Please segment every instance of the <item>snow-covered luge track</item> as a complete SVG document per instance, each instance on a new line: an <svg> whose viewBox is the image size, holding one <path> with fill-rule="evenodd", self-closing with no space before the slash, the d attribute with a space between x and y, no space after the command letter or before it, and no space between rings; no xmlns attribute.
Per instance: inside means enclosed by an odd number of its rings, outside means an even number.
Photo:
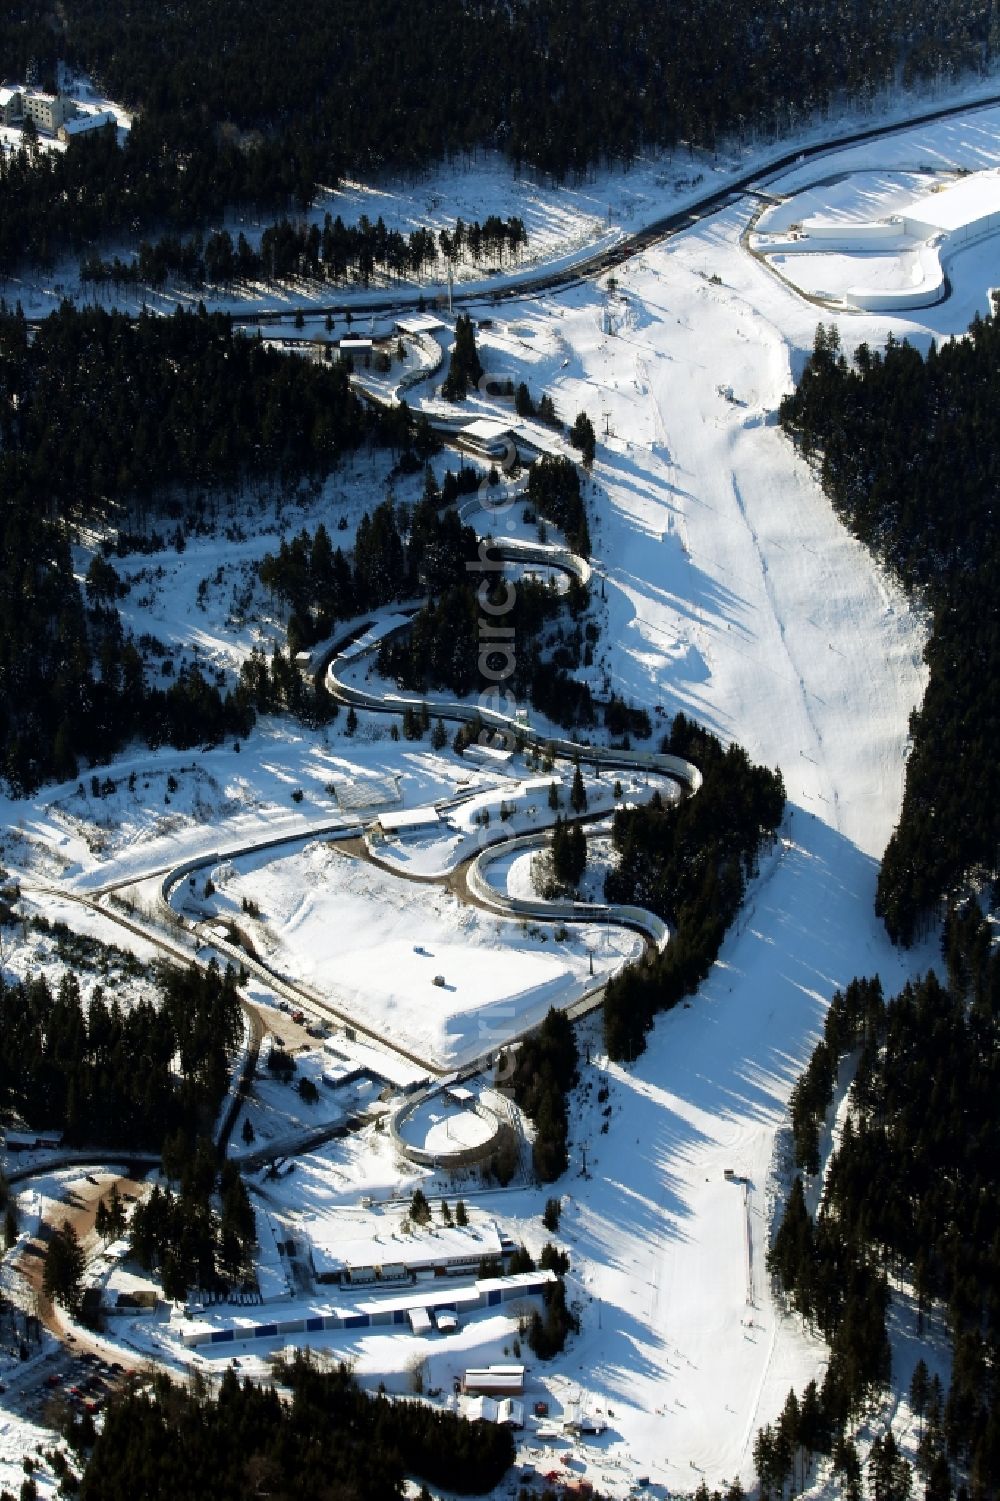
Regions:
<svg viewBox="0 0 1000 1501"><path fill-rule="evenodd" d="M482 723L488 730L496 730L534 750L604 767L658 771L679 781L691 794L698 791L702 778L698 767L683 758L662 752L647 752L597 746L562 737L540 734L517 718L479 704L397 692L374 692L346 681L344 675L349 662L354 665L375 655L384 641L409 629L410 621L395 624L367 644L344 656L345 633L340 633L325 661L325 682L328 693L345 704L375 712L401 714L407 710L425 712L444 720L461 723ZM520 564L534 563L559 569L584 585L592 577L589 561L556 545L504 540L489 544L497 560ZM413 605L388 607L358 621L351 635L358 635L364 626L374 627ZM323 674L324 663L313 661L317 676Z"/></svg>
<svg viewBox="0 0 1000 1501"><path fill-rule="evenodd" d="M548 835L543 831L515 837L483 851L472 860L467 873L468 888L478 901L505 915L552 921L619 924L640 931L653 948L661 951L668 945L670 934L667 924L653 912L633 905L571 901L549 901L541 898L529 899L509 896L490 883L484 873L488 865L515 852L543 849L548 841Z"/></svg>

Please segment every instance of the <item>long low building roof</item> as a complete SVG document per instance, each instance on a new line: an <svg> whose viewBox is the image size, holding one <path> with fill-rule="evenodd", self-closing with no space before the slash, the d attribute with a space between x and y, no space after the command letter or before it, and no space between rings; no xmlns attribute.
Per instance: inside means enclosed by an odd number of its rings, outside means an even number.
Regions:
<svg viewBox="0 0 1000 1501"><path fill-rule="evenodd" d="M425 312L398 318L396 322L397 327L403 332L415 335L420 333L431 332L445 326L441 319Z"/></svg>
<svg viewBox="0 0 1000 1501"><path fill-rule="evenodd" d="M385 832L389 832L402 829L409 829L436 826L440 823L440 817L435 807L420 807L380 813L377 820Z"/></svg>
<svg viewBox="0 0 1000 1501"><path fill-rule="evenodd" d="M1000 173L991 170L974 173L939 191L926 194L908 205L902 212L902 217L919 223L932 225L943 231L951 232L994 213L1000 213Z"/></svg>
<svg viewBox="0 0 1000 1501"><path fill-rule="evenodd" d="M403 1265L409 1269L418 1269L461 1259L470 1261L501 1256L503 1247L500 1231L494 1221L484 1225L454 1226L440 1225L410 1234L394 1233L388 1225L384 1234L359 1237L341 1236L314 1243L313 1262L317 1274L341 1273L352 1269Z"/></svg>
<svg viewBox="0 0 1000 1501"><path fill-rule="evenodd" d="M85 133L91 130L101 128L109 124L117 123L115 114L110 110L104 110L97 113L86 114L66 121L62 128L67 135L71 136Z"/></svg>

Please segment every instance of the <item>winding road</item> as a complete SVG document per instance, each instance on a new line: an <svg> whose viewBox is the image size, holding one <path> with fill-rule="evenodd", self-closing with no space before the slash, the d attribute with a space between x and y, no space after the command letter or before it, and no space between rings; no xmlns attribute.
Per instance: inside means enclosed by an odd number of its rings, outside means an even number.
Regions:
<svg viewBox="0 0 1000 1501"><path fill-rule="evenodd" d="M514 300L565 290L613 270L642 251L681 232L792 166L925 124L994 107L1000 103L1000 92L919 112L900 120L851 131L832 140L785 147L750 170L730 179L725 185L707 192L616 242L557 270L541 268L536 274L464 292L459 288L453 289L452 300L458 306ZM344 316L349 310L353 318L414 311L427 301L427 288L402 297L388 293L365 304L355 302L309 307L315 316ZM232 321L238 326L292 322L296 310L264 304L257 310L235 314Z"/></svg>

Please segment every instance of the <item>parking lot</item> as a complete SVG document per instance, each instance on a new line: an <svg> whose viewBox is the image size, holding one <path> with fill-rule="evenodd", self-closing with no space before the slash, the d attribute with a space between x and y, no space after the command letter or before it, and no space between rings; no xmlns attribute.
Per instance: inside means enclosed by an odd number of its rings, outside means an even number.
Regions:
<svg viewBox="0 0 1000 1501"><path fill-rule="evenodd" d="M76 1412L88 1412L95 1415L101 1411L111 1393L124 1381L126 1374L119 1363L106 1361L87 1351L76 1357L66 1348L51 1350L44 1356L6 1370L3 1376L5 1405L32 1421L43 1425L52 1420L59 1403L63 1402Z"/></svg>

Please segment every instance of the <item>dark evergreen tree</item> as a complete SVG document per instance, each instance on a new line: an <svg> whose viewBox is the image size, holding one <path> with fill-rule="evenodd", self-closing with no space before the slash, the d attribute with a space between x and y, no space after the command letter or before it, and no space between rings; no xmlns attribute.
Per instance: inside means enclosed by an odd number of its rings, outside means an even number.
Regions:
<svg viewBox="0 0 1000 1501"><path fill-rule="evenodd" d="M45 1296L59 1303L75 1316L79 1313L82 1301L82 1281L85 1264L84 1254L73 1226L65 1220L60 1229L54 1231L50 1237L46 1251L43 1273L43 1291Z"/></svg>
<svg viewBox="0 0 1000 1501"><path fill-rule="evenodd" d="M456 319L455 342L451 355L448 373L442 387L442 393L447 399L457 401L464 400L470 387L476 387L484 374L476 345L474 327L468 314L463 313Z"/></svg>
<svg viewBox="0 0 1000 1501"><path fill-rule="evenodd" d="M662 749L696 760L703 774L698 794L666 805L657 793L644 806L616 812L612 835L620 861L605 879L606 900L644 906L664 917L673 930L668 947L650 961L624 967L606 986L604 1013L605 1043L611 1057L632 1060L643 1051L645 1035L657 1011L669 1009L700 986L713 963L726 930L741 905L747 880L755 873L760 852L772 842L784 810L784 788L780 773L752 765L742 748L734 744L724 751L714 738L678 715Z"/></svg>
<svg viewBox="0 0 1000 1501"><path fill-rule="evenodd" d="M581 411L577 416L570 430L569 435L571 443L581 451L581 460L588 469L592 466L596 453L596 436L590 419L585 412Z"/></svg>
<svg viewBox="0 0 1000 1501"><path fill-rule="evenodd" d="M578 815L584 812L587 807L587 795L579 762L575 766L570 796L570 803L574 812Z"/></svg>

